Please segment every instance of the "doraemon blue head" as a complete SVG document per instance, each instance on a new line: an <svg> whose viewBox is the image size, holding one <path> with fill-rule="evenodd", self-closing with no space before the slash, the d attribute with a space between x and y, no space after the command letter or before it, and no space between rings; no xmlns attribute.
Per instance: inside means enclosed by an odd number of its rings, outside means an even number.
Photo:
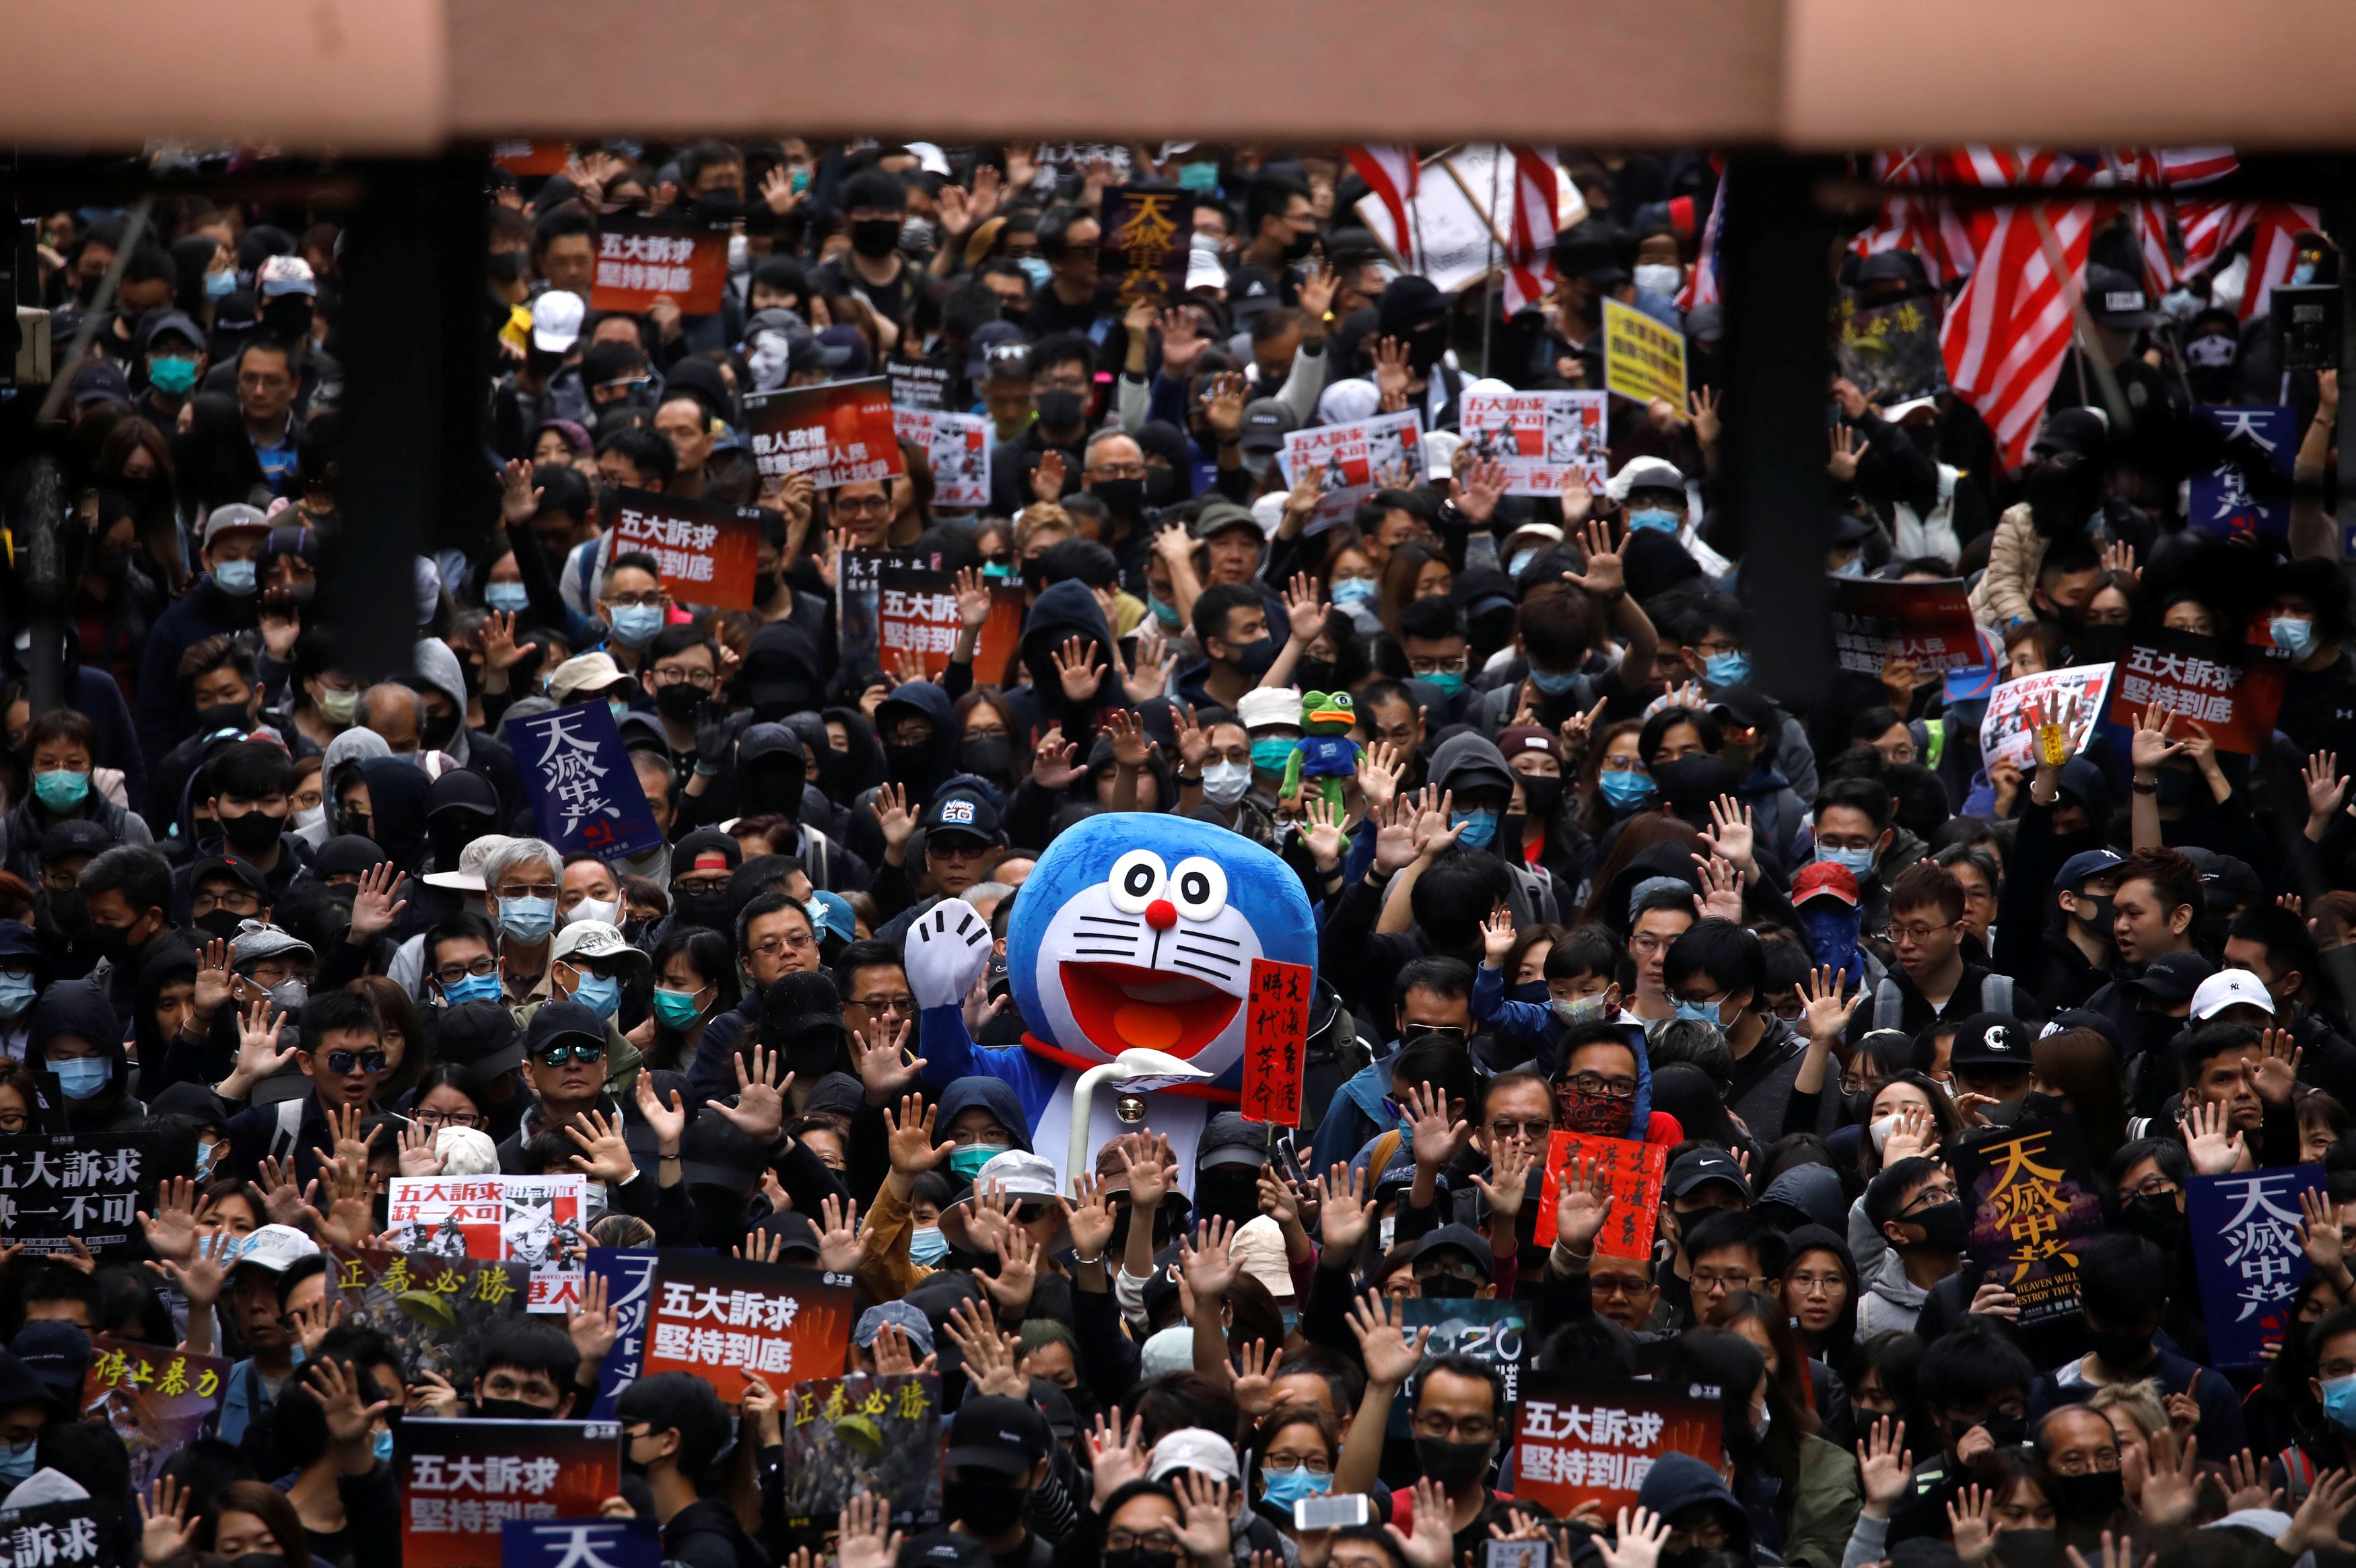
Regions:
<svg viewBox="0 0 2356 1568"><path fill-rule="evenodd" d="M1007 933L1009 974L1017 1003L1033 1036L1061 1052L1090 1065L1141 1046L1187 1060L1228 1087L1238 1082L1246 1032L1245 1002L1254 958L1314 966L1317 944L1309 904L1297 875L1274 854L1233 832L1184 818L1122 812L1089 817L1054 838L1022 887Z"/></svg>

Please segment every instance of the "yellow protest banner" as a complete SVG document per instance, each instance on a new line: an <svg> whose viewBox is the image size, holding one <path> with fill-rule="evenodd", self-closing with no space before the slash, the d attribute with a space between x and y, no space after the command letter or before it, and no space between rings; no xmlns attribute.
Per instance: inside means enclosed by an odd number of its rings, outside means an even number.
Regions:
<svg viewBox="0 0 2356 1568"><path fill-rule="evenodd" d="M1683 332L1609 297L1602 300L1605 380L1607 390L1647 405L1655 399L1665 400L1681 421L1687 418L1686 348Z"/></svg>

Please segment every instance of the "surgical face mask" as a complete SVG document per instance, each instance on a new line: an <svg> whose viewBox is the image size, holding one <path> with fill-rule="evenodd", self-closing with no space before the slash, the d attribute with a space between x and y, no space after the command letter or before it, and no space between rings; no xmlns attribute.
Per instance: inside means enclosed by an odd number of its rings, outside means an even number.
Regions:
<svg viewBox="0 0 2356 1568"><path fill-rule="evenodd" d="M954 1176L970 1182L990 1160L1008 1151L1008 1145L978 1144L974 1146L956 1147L949 1157L949 1167Z"/></svg>
<svg viewBox="0 0 2356 1568"><path fill-rule="evenodd" d="M173 357L151 358L148 368L148 380L157 390L170 396L178 396L187 393L194 384L197 360L192 357Z"/></svg>
<svg viewBox="0 0 2356 1568"><path fill-rule="evenodd" d="M1232 762L1205 763L1203 773L1203 789L1206 801L1222 807L1230 806L1239 801L1249 787L1252 770L1250 764Z"/></svg>
<svg viewBox="0 0 2356 1568"><path fill-rule="evenodd" d="M1674 1003L1674 1015L1676 1019L1706 1022L1713 1026L1721 1026L1721 1002L1697 1003L1678 998Z"/></svg>
<svg viewBox="0 0 2356 1568"><path fill-rule="evenodd" d="M1632 812L1643 806L1657 795L1657 784L1649 775L1631 770L1604 771L1599 776L1600 791L1609 805L1622 814Z"/></svg>
<svg viewBox="0 0 2356 1568"><path fill-rule="evenodd" d="M1338 605L1372 602L1376 595L1378 586L1377 580L1371 578L1335 578L1329 583L1329 592L1332 602Z"/></svg>
<svg viewBox="0 0 2356 1568"><path fill-rule="evenodd" d="M86 1100L100 1093L111 1080L113 1066L110 1059L101 1057L61 1060L48 1064L57 1072L62 1092L70 1099L78 1101Z"/></svg>
<svg viewBox="0 0 2356 1568"><path fill-rule="evenodd" d="M1738 651L1709 655L1705 657L1705 682L1712 688L1745 683L1752 667L1750 657L1745 652Z"/></svg>
<svg viewBox="0 0 2356 1568"><path fill-rule="evenodd" d="M206 274L204 281L204 293L209 301L218 302L237 290L237 276L234 270L226 269Z"/></svg>
<svg viewBox="0 0 2356 1568"><path fill-rule="evenodd" d="M307 1003L309 995L307 982L300 978L290 978L269 988L269 995L274 1008L287 1013L296 1012Z"/></svg>
<svg viewBox="0 0 2356 1568"><path fill-rule="evenodd" d="M616 606L613 611L611 622L615 639L632 647L640 646L650 641L661 630L665 612L659 604Z"/></svg>
<svg viewBox="0 0 2356 1568"><path fill-rule="evenodd" d="M251 560L221 561L213 567L212 575L215 583L222 592L240 597L253 594L257 585L256 563Z"/></svg>
<svg viewBox="0 0 2356 1568"><path fill-rule="evenodd" d="M568 924L582 921L593 921L619 926L621 906L619 901L598 901L585 898L562 916L563 923Z"/></svg>
<svg viewBox="0 0 2356 1568"><path fill-rule="evenodd" d="M1507 571L1509 575L1517 578L1537 556L1537 551L1535 548L1515 551L1508 560Z"/></svg>
<svg viewBox="0 0 2356 1568"><path fill-rule="evenodd" d="M1542 693L1551 696L1560 696L1571 690L1580 678L1579 671L1558 672L1543 671L1532 668L1528 678Z"/></svg>
<svg viewBox="0 0 2356 1568"><path fill-rule="evenodd" d="M373 1456L379 1463L391 1463L394 1453L394 1440L392 1432L389 1428L373 1434L372 1445Z"/></svg>
<svg viewBox="0 0 2356 1568"><path fill-rule="evenodd" d="M1551 1001L1550 1006L1556 1017L1573 1027L1606 1021L1612 1015L1612 1010L1607 1007L1608 992L1588 997Z"/></svg>
<svg viewBox="0 0 2356 1568"><path fill-rule="evenodd" d="M531 946L548 939L555 924L555 903L550 899L525 897L501 900L498 918L501 930L510 938Z"/></svg>
<svg viewBox="0 0 2356 1568"><path fill-rule="evenodd" d="M1676 532L1681 528L1682 518L1677 512L1663 507L1645 507L1630 512L1628 520L1631 529L1650 529L1667 532Z"/></svg>
<svg viewBox="0 0 2356 1568"><path fill-rule="evenodd" d="M1463 689L1467 678L1464 671L1446 670L1414 675L1412 678L1428 684L1445 695L1452 697Z"/></svg>
<svg viewBox="0 0 2356 1568"><path fill-rule="evenodd" d="M1863 556L1860 552L1850 557L1831 571L1834 576L1851 579L1861 579L1865 573Z"/></svg>
<svg viewBox="0 0 2356 1568"><path fill-rule="evenodd" d="M2303 657L2312 649L2315 640L2314 625L2311 621L2291 616L2276 616L2269 620L2269 632L2276 645L2287 651L2295 657Z"/></svg>
<svg viewBox="0 0 2356 1568"><path fill-rule="evenodd" d="M1888 1139L1900 1123L1900 1116L1894 1113L1879 1118L1871 1123L1869 1130L1875 1150L1879 1157L1884 1152Z"/></svg>
<svg viewBox="0 0 2356 1568"><path fill-rule="evenodd" d="M498 974L482 976L468 976L455 983L438 983L445 1004L453 1008L473 1001L497 1001L502 997L502 985Z"/></svg>
<svg viewBox="0 0 2356 1568"><path fill-rule="evenodd" d="M32 976L0 971L0 1018L15 1019L23 1016L34 1000L37 990Z"/></svg>
<svg viewBox="0 0 2356 1568"><path fill-rule="evenodd" d="M1873 850L1868 848L1850 848L1828 846L1818 846L1815 854L1817 860L1844 867L1861 881L1871 870L1874 859Z"/></svg>
<svg viewBox="0 0 2356 1568"><path fill-rule="evenodd" d="M1670 264L1638 264L1633 270L1634 283L1638 289L1665 296L1673 296L1682 288L1683 275L1680 267Z"/></svg>
<svg viewBox="0 0 2356 1568"><path fill-rule="evenodd" d="M89 775L70 768L37 772L34 780L34 793L40 805L54 812L63 813L78 808L89 793Z"/></svg>
<svg viewBox="0 0 2356 1568"><path fill-rule="evenodd" d="M1036 256L1017 257L1017 263L1024 274L1033 291L1047 285L1052 279L1052 271L1044 260Z"/></svg>
<svg viewBox="0 0 2356 1568"><path fill-rule="evenodd" d="M585 972L579 975L572 997L573 1000L586 1007L601 1019L610 1019L618 1008L620 998L620 985L617 977Z"/></svg>
<svg viewBox="0 0 2356 1568"><path fill-rule="evenodd" d="M910 1261L919 1265L928 1267L936 1266L949 1250L948 1242L937 1226L912 1228L909 1247Z"/></svg>
<svg viewBox="0 0 2356 1568"><path fill-rule="evenodd" d="M1332 1475L1313 1474L1301 1466L1286 1472L1263 1472L1263 1495L1269 1502L1289 1510L1296 1503L1303 1499L1328 1495L1332 1485Z"/></svg>
<svg viewBox="0 0 2356 1568"><path fill-rule="evenodd" d="M36 1468L37 1440L29 1440L21 1445L0 1446L0 1486L11 1488L30 1478Z"/></svg>
<svg viewBox="0 0 2356 1568"><path fill-rule="evenodd" d="M2356 1436L2356 1373L2325 1381L2321 1383L2323 1411L2328 1423L2340 1433Z"/></svg>
<svg viewBox="0 0 2356 1568"><path fill-rule="evenodd" d="M1283 773L1299 742L1289 739L1259 739L1250 742L1251 764L1254 769L1270 773Z"/></svg>
<svg viewBox="0 0 2356 1568"><path fill-rule="evenodd" d="M529 606L529 593L521 582L496 581L486 584L483 596L486 607L510 614L522 613Z"/></svg>
<svg viewBox="0 0 2356 1568"><path fill-rule="evenodd" d="M226 1147L225 1142L218 1141L200 1145L196 1157L195 1179L200 1184L207 1179L222 1148Z"/></svg>
<svg viewBox="0 0 2356 1568"><path fill-rule="evenodd" d="M1148 592L1148 604L1156 620L1163 626L1174 630L1181 625L1180 613L1175 605L1166 603Z"/></svg>
<svg viewBox="0 0 2356 1568"><path fill-rule="evenodd" d="M620 699L608 699L607 703L610 712L617 722L628 716L630 709L626 700Z"/></svg>
<svg viewBox="0 0 2356 1568"><path fill-rule="evenodd" d="M659 987L653 993L653 1009L659 1021L666 1027L678 1030L683 1030L691 1026L701 1016L703 1009L696 999L698 993L679 991Z"/></svg>
<svg viewBox="0 0 2356 1568"><path fill-rule="evenodd" d="M323 717L329 722L340 726L348 727L358 721L359 693L356 691L328 690L318 696L315 704Z"/></svg>
<svg viewBox="0 0 2356 1568"><path fill-rule="evenodd" d="M1470 811L1451 811L1451 826L1460 829L1457 840L1459 844L1473 848L1487 848L1494 838L1500 815L1494 810L1481 809Z"/></svg>

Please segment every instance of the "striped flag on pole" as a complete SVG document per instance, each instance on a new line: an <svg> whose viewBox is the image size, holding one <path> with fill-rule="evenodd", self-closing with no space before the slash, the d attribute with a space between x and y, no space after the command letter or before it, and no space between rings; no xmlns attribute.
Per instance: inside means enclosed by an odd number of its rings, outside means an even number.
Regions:
<svg viewBox="0 0 2356 1568"><path fill-rule="evenodd" d="M1712 162L1719 165L1717 185L1711 207L1699 239L1695 266L1676 302L1681 311L1689 311L1699 305L1719 304L1722 298L1719 250L1721 239L1727 177L1721 160L1714 157Z"/></svg>
<svg viewBox="0 0 2356 1568"><path fill-rule="evenodd" d="M1503 289L1505 315L1509 316L1540 303L1555 282L1552 252L1558 226L1558 189L1557 155L1550 149L1512 145L1504 150L1513 161L1514 199Z"/></svg>
<svg viewBox="0 0 2356 1568"><path fill-rule="evenodd" d="M1424 264L1408 206L1419 193L1419 165L1413 146L1395 145L1351 146L1344 150L1351 166L1367 184L1390 219L1395 239L1394 248L1408 272L1421 272Z"/></svg>

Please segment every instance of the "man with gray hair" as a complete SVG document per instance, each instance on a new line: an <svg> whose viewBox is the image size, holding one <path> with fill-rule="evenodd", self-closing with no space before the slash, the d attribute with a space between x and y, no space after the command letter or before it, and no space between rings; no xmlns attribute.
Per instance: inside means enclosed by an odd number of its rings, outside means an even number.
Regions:
<svg viewBox="0 0 2356 1568"><path fill-rule="evenodd" d="M483 863L484 900L487 913L498 929L499 967L508 1001L516 1006L550 997L550 947L556 923L562 869L562 857L551 844L537 838L514 838L492 851Z"/></svg>

